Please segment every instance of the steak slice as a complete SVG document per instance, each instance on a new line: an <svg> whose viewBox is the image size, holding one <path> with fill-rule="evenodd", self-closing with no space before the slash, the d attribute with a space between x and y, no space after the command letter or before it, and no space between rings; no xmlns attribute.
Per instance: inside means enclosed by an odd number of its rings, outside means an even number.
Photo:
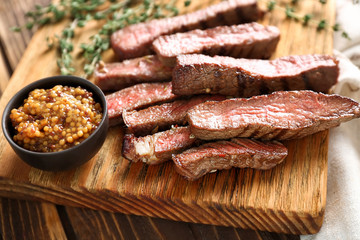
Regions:
<svg viewBox="0 0 360 240"><path fill-rule="evenodd" d="M172 93L172 89L171 82L166 82L164 83L148 83L138 84L121 90L113 93L106 96L110 126L122 123L122 113L125 109L129 110L136 109L160 102L164 102L172 100L177 97Z"/></svg>
<svg viewBox="0 0 360 240"><path fill-rule="evenodd" d="M187 110L196 105L209 100L218 101L226 99L221 95L202 95L204 96L199 96L188 99L178 100L169 103L165 103L160 105L151 106L147 108L141 110L123 111L123 119L125 124L131 132L137 135L146 135L150 133L159 129L163 129L172 125L185 125L186 121L186 114Z"/></svg>
<svg viewBox="0 0 360 240"><path fill-rule="evenodd" d="M228 141L221 141L206 143L197 147L191 148L179 154L173 155L172 158L175 164L175 168L178 173L190 180L195 180L210 172L222 169L230 169L231 167L246 168L252 168L264 170L272 168L284 160L288 153L287 148L282 144L276 141L267 141L263 142L255 140L238 138L234 138Z"/></svg>
<svg viewBox="0 0 360 240"><path fill-rule="evenodd" d="M237 59L229 57L217 56L213 57L195 54L193 55L183 55L177 57L177 64L173 71L173 93L179 95L187 95L207 93L214 94L220 94L238 97L249 97L257 95L270 93L275 91L290 90L312 90L326 93L337 81L339 73L338 62L332 57L328 55L310 55L288 56L272 60L242 59Z"/></svg>
<svg viewBox="0 0 360 240"><path fill-rule="evenodd" d="M192 133L198 138L207 140L214 139L228 139L236 137L249 137L266 140L275 139L280 140L301 138L314 133L337 126L341 123L360 117L360 104L351 99L334 94L330 95L303 90L304 91L281 91L266 95L257 96L247 99L238 98L225 100L220 102L207 102L199 104L188 110L188 123L190 124Z"/></svg>
<svg viewBox="0 0 360 240"><path fill-rule="evenodd" d="M148 55L152 53L151 44L158 36L198 29L204 29L214 27L221 25L230 25L255 21L263 15L263 12L259 10L256 0L229 0L207 7L207 8L190 13L170 18L157 19L144 23L140 23L128 26L112 34L111 39L111 44L114 51L121 60L125 59L138 57Z"/></svg>
<svg viewBox="0 0 360 240"><path fill-rule="evenodd" d="M161 36L152 43L153 48L163 63L168 66L174 66L176 63L176 56L187 54L200 53L211 56L218 55L229 56L237 58L249 58L260 59L269 58L275 50L280 38L280 32L278 28L273 26L264 26L255 22L246 24L227 26L220 26L215 28L203 30L197 29L192 31L170 35Z"/></svg>
<svg viewBox="0 0 360 240"><path fill-rule="evenodd" d="M114 91L122 89L139 83L154 82L159 82L163 81L170 80L172 76L172 68L164 66L157 56L151 55L147 56L124 61L122 62L106 63L102 63L97 65L94 73L95 77L95 84L104 91Z"/></svg>
<svg viewBox="0 0 360 240"><path fill-rule="evenodd" d="M163 132L159 132L155 134L142 137L136 137L132 134L127 134L124 136L123 149L123 156L129 160L136 162L140 160L141 161L148 164L157 164L171 159L172 154L178 153L187 148L191 147L195 143L196 139L191 133L189 127L177 127Z"/></svg>

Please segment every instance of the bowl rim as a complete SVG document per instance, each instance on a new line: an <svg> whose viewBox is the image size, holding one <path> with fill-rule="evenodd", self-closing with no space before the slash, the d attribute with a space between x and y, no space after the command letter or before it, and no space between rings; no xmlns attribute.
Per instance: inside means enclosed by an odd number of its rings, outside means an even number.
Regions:
<svg viewBox="0 0 360 240"><path fill-rule="evenodd" d="M75 151L87 142L91 140L101 128L101 127L105 122L108 117L107 103L104 94L100 88L89 80L77 76L67 75L58 75L44 78L37 80L23 87L17 92L11 98L8 102L5 107L2 115L1 122L3 133L8 142L14 147L18 150L22 151L27 154L46 156L48 155L51 156L59 154L65 154L68 152ZM103 116L101 121L95 131L90 134L88 138L83 141L79 144L63 150L55 152L38 152L29 150L22 147L17 144L13 139L7 128L6 123L7 118L10 118L9 114L12 108L10 108L14 101L18 100L19 97L23 95L27 95L32 91L37 88L49 89L57 85L68 86L65 84L56 83L52 84L49 82L54 80L59 81L73 81L71 85L75 85L77 82L82 83L78 85L93 93L93 95L96 94L101 101L102 109ZM47 83L52 87L39 87Z"/></svg>

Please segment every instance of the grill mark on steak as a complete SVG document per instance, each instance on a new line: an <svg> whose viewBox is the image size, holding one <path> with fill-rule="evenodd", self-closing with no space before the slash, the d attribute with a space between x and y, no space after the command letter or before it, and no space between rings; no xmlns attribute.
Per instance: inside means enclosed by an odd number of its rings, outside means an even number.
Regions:
<svg viewBox="0 0 360 240"><path fill-rule="evenodd" d="M203 20L199 22L199 24L201 28L201 29L205 29L208 28L206 21Z"/></svg>
<svg viewBox="0 0 360 240"><path fill-rule="evenodd" d="M260 86L259 90L261 95L267 94L271 92L271 91L268 87L266 82L264 81L260 81ZM259 81L258 79L257 81Z"/></svg>
<svg viewBox="0 0 360 240"><path fill-rule="evenodd" d="M284 136L286 134L286 130L278 129L276 130L275 130L270 133L269 132L267 137L270 139L278 139L280 138L281 140L282 136Z"/></svg>
<svg viewBox="0 0 360 240"><path fill-rule="evenodd" d="M247 137L260 138L264 140L276 139L281 140L300 138L337 126L341 123L360 117L360 104L351 99L334 94L330 95L306 90L301 91L281 91L266 95L257 96L246 99L242 98L230 99L218 102L207 102L199 104L189 110L187 117L192 132L197 138L205 140L222 139L227 139L235 137Z"/></svg>
<svg viewBox="0 0 360 240"><path fill-rule="evenodd" d="M138 136L141 135L146 135L151 133L155 130L162 130L171 126L172 125L186 125L186 114L187 110L196 105L203 102L211 100L216 101L224 100L226 97L219 95L204 95L202 96L198 96L187 99L176 100L172 102L166 103L159 105L151 106L145 109L128 111L124 110L122 116L125 124L128 128L130 132Z"/></svg>
<svg viewBox="0 0 360 240"><path fill-rule="evenodd" d="M328 55L298 55L283 57L273 60L245 59L237 59L229 57L219 56L212 57L199 54L193 54L189 55L182 55L177 57L177 63L173 71L173 93L179 95L189 95L206 93L240 97L249 97L263 93L270 93L275 91L290 90L303 90L307 89L319 92L328 92L331 87L336 83L339 73L338 62L332 57ZM221 78L213 74L216 72L221 72Z"/></svg>
<svg viewBox="0 0 360 240"><path fill-rule="evenodd" d="M182 25L179 31L180 32L185 32L190 30L184 25L183 27Z"/></svg>
<svg viewBox="0 0 360 240"><path fill-rule="evenodd" d="M162 62L167 66L174 66L176 63L176 57L180 55L199 53L212 56L225 54L232 57L239 58L251 58L258 59L269 58L275 50L280 38L280 32L278 28L273 26L264 26L255 22L251 23L228 26L223 26L202 30L198 29L188 32L162 36L153 41L152 46Z"/></svg>
<svg viewBox="0 0 360 240"><path fill-rule="evenodd" d="M175 164L175 168L178 173L190 180L195 180L210 172L225 169L229 169L232 167L246 168L247 167L264 170L272 168L282 162L286 157L288 153L287 148L277 141L267 141L263 142L250 139L238 138L234 138L228 141L221 141L206 143L197 147L191 148L181 153L173 155L172 158Z"/></svg>
<svg viewBox="0 0 360 240"><path fill-rule="evenodd" d="M310 81L309 80L307 76L305 75L307 74L301 74L302 81L303 81L305 85L305 89L311 89Z"/></svg>
<svg viewBox="0 0 360 240"><path fill-rule="evenodd" d="M191 134L189 127L177 127L163 132L159 132L152 135L148 135L143 137L137 137L133 134L126 134L124 137L123 147L122 151L125 158L129 160L134 162L141 161L148 164L158 164L171 159L172 154L178 153L192 146L196 142L196 138Z"/></svg>
<svg viewBox="0 0 360 240"><path fill-rule="evenodd" d="M135 24L126 27L113 33L111 37L111 45L114 51L120 60L138 57L150 54L153 52L151 44L157 37L183 31L196 29L202 27L209 28L224 25L229 25L256 21L264 14L257 6L257 0L231 0L229 1L225 1L191 13L170 18L158 19L152 20L148 22ZM243 10L241 15L236 14L239 8ZM219 19L223 19L225 21L219 21Z"/></svg>
<svg viewBox="0 0 360 240"><path fill-rule="evenodd" d="M103 91L114 91L122 89L139 83L167 81L171 79L172 73L172 68L164 66L157 56L151 55L147 56L123 61L124 62L108 63L97 64L94 74L95 76L95 84L100 87Z"/></svg>
<svg viewBox="0 0 360 240"><path fill-rule="evenodd" d="M245 84L246 80L244 79L245 77L245 75L240 73L242 71L240 71L236 73L236 75L238 82L238 94L236 95L241 96L245 95L244 94Z"/></svg>
<svg viewBox="0 0 360 240"><path fill-rule="evenodd" d="M248 72L242 70L238 73L237 77L238 81L237 94L234 95L237 96L242 96L246 97L263 94L269 93L270 90L267 86L265 81L262 81L249 74Z"/></svg>
<svg viewBox="0 0 360 240"><path fill-rule="evenodd" d="M246 137L254 136L252 137L255 139L259 139L260 137L261 136L265 134L261 132L260 129L252 128L249 129L251 130L246 133Z"/></svg>
<svg viewBox="0 0 360 240"><path fill-rule="evenodd" d="M223 23L225 23L225 18L224 14L219 13L221 14L217 14L215 18L216 21Z"/></svg>
<svg viewBox="0 0 360 240"><path fill-rule="evenodd" d="M233 46L227 50L225 47L226 46L222 46L218 52L219 55L226 55L233 50L235 46ZM213 55L213 54L214 53L210 54Z"/></svg>
<svg viewBox="0 0 360 240"><path fill-rule="evenodd" d="M250 135L248 134L249 132L249 128L251 127L248 126L246 127L243 129L242 129L241 133L246 136L246 135ZM251 130L250 129L250 131L251 131Z"/></svg>
<svg viewBox="0 0 360 240"><path fill-rule="evenodd" d="M125 109L128 110L138 109L152 104L174 100L176 97L172 92L172 87L171 82L166 82L164 83L148 83L138 84L121 90L108 95L106 95L106 99L108 107L109 122L111 126L122 123L122 113Z"/></svg>
<svg viewBox="0 0 360 240"><path fill-rule="evenodd" d="M248 13L247 14L246 9L240 8L236 8L235 11L233 18L238 18L236 17L247 15ZM228 25L231 25L231 22L229 22ZM259 13L261 17L262 14L263 13ZM227 15L223 14L225 15L225 20Z"/></svg>
<svg viewBox="0 0 360 240"><path fill-rule="evenodd" d="M288 83L286 78L280 78L280 82L281 80L283 90L286 91L290 90L289 87Z"/></svg>
<svg viewBox="0 0 360 240"><path fill-rule="evenodd" d="M252 126L247 126L240 134L244 137L248 138L254 135L255 132L257 132L255 128Z"/></svg>

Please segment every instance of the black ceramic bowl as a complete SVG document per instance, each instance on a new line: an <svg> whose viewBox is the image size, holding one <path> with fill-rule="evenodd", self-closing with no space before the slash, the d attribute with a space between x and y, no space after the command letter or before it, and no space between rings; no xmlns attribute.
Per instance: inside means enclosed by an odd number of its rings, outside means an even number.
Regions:
<svg viewBox="0 0 360 240"><path fill-rule="evenodd" d="M78 166L88 161L99 151L105 140L107 133L109 122L108 118L106 101L103 92L95 85L88 80L73 76L55 76L53 77L45 78L32 83L20 90L8 103L3 113L2 120L2 129L7 140L15 152L23 161L36 168L49 171L60 171L70 169ZM27 98L29 93L33 90L38 88L49 89L56 85L59 85L77 87L79 86L93 93L93 99L97 102L101 104L103 112L103 119L98 127L89 137L79 144L68 149L57 152L51 152L47 153L30 151L21 147L13 141L13 137L16 131L11 124L10 113L13 108L17 108L23 105L23 101Z"/></svg>

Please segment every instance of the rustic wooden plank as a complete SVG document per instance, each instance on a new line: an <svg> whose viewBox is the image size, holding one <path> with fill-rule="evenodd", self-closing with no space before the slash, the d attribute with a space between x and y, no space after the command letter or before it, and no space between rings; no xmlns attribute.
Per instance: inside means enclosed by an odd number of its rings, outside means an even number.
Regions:
<svg viewBox="0 0 360 240"><path fill-rule="evenodd" d="M3 138L0 138L0 164L5 167L0 170L0 194L4 196L28 197L36 199L44 199L56 203L142 215L192 222L196 222L289 233L314 233L321 227L325 204L327 164L327 147L328 135L327 131L296 141L285 142L289 149L289 156L285 162L272 170L264 172L247 169L234 169L208 175L195 182L188 182L176 174L170 162L157 166L147 166L141 163L130 163L121 156L122 129L118 127L111 130L104 146L96 157L78 169L60 173L50 173L30 168L16 157ZM291 54L316 53L331 53L332 43L331 32L327 31L319 33L314 25L306 28L299 23L288 21L283 13L275 12L266 15L262 22L278 25L283 33L276 56ZM8 100L20 87L37 79L58 73L54 57L42 44L46 35L59 31L63 25L59 25L42 29L36 33L25 54L20 69L15 72L9 86L0 103L1 110ZM96 24L90 24L75 44L82 42L96 30ZM329 1L323 9L328 14L331 24L334 18L334 1ZM299 10L304 11L312 9L317 2L312 3ZM112 51L105 53L105 61L113 58ZM204 2L194 1L194 9L202 6ZM297 33L303 40L295 39L293 33ZM307 41L308 36L313 36L312 41ZM46 64L47 68L39 67ZM296 45L303 44L303 48Z"/></svg>
<svg viewBox="0 0 360 240"><path fill-rule="evenodd" d="M278 240L300 240L300 236L295 235L291 235L287 234L280 235L276 233L268 232L259 232L259 237L264 240L271 240L269 239ZM243 238L246 239L250 239L248 238Z"/></svg>
<svg viewBox="0 0 360 240"><path fill-rule="evenodd" d="M180 240L185 239L190 240L194 239L201 240L226 240L230 239L234 240L263 239L275 239L292 240L299 239L299 236L281 234L233 228L231 227L222 227L210 225L188 223L182 222L177 222L156 218L143 217L143 216L126 215L119 213L111 213L103 211L99 211L69 207L66 207L67 218L72 226L74 233L73 237L70 233L70 238L81 239L85 236L90 239L124 239L128 240L135 239L143 240L155 239Z"/></svg>
<svg viewBox="0 0 360 240"><path fill-rule="evenodd" d="M5 199L6 198L0 198L0 208L1 230L1 236L5 239L67 239L59 218L57 212L55 205L37 202Z"/></svg>
<svg viewBox="0 0 360 240"><path fill-rule="evenodd" d="M7 56L11 69L14 70L21 58L27 46L27 45L36 29L22 31L21 33L17 33L9 31L9 27L19 26L23 26L26 22L25 13L32 9L37 4L41 5L45 5L51 2L51 0L15 0L11 1L1 0L0 17L0 32L1 40L4 46L16 46L16 48L4 48L6 57Z"/></svg>
<svg viewBox="0 0 360 240"><path fill-rule="evenodd" d="M3 53L3 48L0 48L0 98L7 85L10 78L10 74L6 63L6 57ZM0 44L1 46L1 41Z"/></svg>
<svg viewBox="0 0 360 240"><path fill-rule="evenodd" d="M197 224L186 223L184 222L178 222L166 220L158 218L151 218L151 220L154 226L161 231L162 236L166 239L180 240L185 239L190 239L188 240L194 239L194 235L191 227Z"/></svg>

